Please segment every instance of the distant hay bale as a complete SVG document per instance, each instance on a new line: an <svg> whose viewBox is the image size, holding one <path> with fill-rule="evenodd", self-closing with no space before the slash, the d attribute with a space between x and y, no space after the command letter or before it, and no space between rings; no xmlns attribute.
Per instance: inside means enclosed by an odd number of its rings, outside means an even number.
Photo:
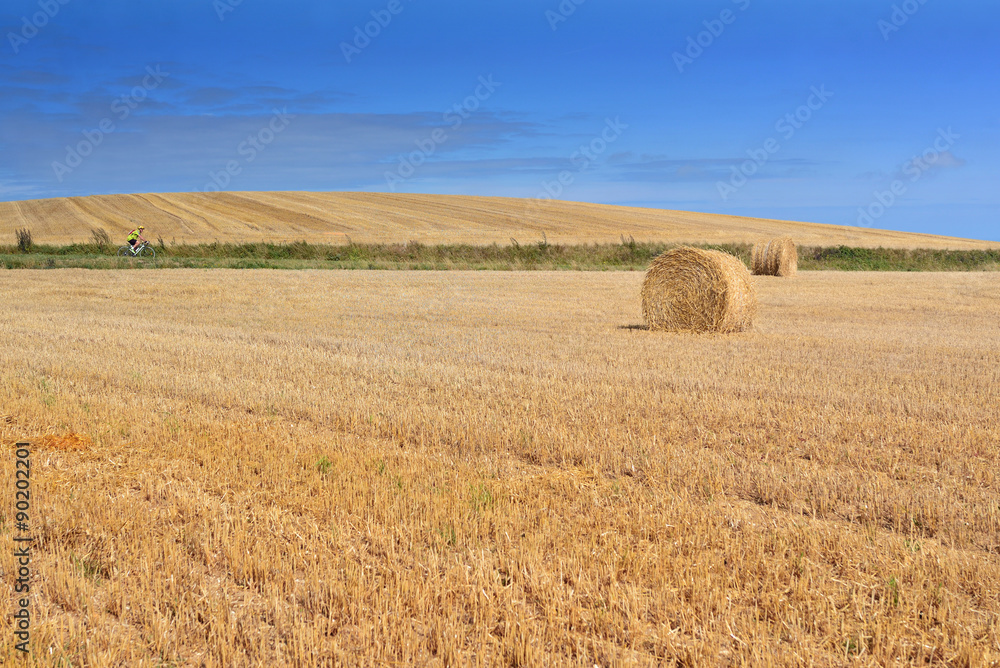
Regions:
<svg viewBox="0 0 1000 668"><path fill-rule="evenodd" d="M757 310L757 297L750 273L738 258L723 252L684 247L678 247L662 254L653 260L644 280L641 293L643 316L649 329L656 330L729 333L746 331L752 327Z"/></svg>
<svg viewBox="0 0 1000 668"><path fill-rule="evenodd" d="M797 271L797 249L791 237L783 237L760 242L754 245L752 253L752 261L751 265L753 274L758 275L789 277L794 276Z"/></svg>

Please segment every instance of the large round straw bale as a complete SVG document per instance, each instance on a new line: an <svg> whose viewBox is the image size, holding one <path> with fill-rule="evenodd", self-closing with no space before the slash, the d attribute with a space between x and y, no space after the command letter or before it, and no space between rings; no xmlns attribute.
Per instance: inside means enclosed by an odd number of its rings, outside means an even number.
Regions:
<svg viewBox="0 0 1000 668"><path fill-rule="evenodd" d="M758 275L789 277L794 276L797 271L797 249L791 237L783 237L760 242L754 245L752 253L752 260L751 265L753 274Z"/></svg>
<svg viewBox="0 0 1000 668"><path fill-rule="evenodd" d="M738 258L723 252L684 247L679 247L668 251L655 258L645 276L641 294L643 315L649 329L657 330L730 333L744 331L751 328L757 311L757 299L751 276L745 265Z"/></svg>

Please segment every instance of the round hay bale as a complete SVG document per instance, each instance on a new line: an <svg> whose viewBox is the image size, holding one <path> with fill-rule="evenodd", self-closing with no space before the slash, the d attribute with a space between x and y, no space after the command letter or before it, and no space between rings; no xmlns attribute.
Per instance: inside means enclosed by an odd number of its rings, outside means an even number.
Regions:
<svg viewBox="0 0 1000 668"><path fill-rule="evenodd" d="M752 249L751 270L754 275L763 275L766 270L766 261L768 242L764 241L755 244Z"/></svg>
<svg viewBox="0 0 1000 668"><path fill-rule="evenodd" d="M643 317L650 330L732 333L751 329L757 310L757 297L750 273L738 258L723 252L685 247L678 247L662 254L653 260L644 280L641 293Z"/></svg>
<svg viewBox="0 0 1000 668"><path fill-rule="evenodd" d="M797 249L791 237L783 237L760 242L753 246L751 266L754 275L789 277L794 276L797 271Z"/></svg>

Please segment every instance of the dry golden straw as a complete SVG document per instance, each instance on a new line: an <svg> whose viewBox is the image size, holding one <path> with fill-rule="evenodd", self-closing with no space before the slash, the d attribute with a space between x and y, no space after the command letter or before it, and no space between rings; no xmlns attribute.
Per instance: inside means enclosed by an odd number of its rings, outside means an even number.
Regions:
<svg viewBox="0 0 1000 668"><path fill-rule="evenodd" d="M789 282L752 278L767 318L753 335L669 335L620 327L640 318L640 272L151 270L23 269L0 279L0 576L0 668L111 667L514 666L800 666L1000 666L1000 401L999 272L812 272ZM16 443L30 440L30 576L30 654L15 650L14 594L21 566L13 544L20 479ZM126 288L156 303L154 309L122 309L118 297ZM93 444L86 450L47 447L78 439ZM125 349L139 353L142 365L120 363Z"/></svg>
<svg viewBox="0 0 1000 668"><path fill-rule="evenodd" d="M141 221L146 227L146 237L186 243L288 242L306 240L309 244L404 243L413 240L428 244L508 245L510 239L541 239L543 231L551 244L619 243L622 237L669 243L686 243L696 239L711 239L713 243L754 243L758 240L792 235L798 243L814 246L838 246L850 238L852 246L898 248L993 249L997 243L865 228L852 228L714 214L602 205L578 202L532 200L512 198L392 193L296 192L179 193L111 195L0 202L0 244L14 244L16 229L27 228L36 244L57 244L91 241L94 229L106 231L117 244Z"/></svg>
<svg viewBox="0 0 1000 668"><path fill-rule="evenodd" d="M71 451L86 450L92 447L93 443L90 437L71 432L61 436L49 434L41 438L37 445L42 448L56 450Z"/></svg>
<svg viewBox="0 0 1000 668"><path fill-rule="evenodd" d="M750 274L746 267L738 258L722 252L680 247L666 252L654 259L645 277L641 292L643 316L649 329L657 330L731 333L744 331L751 328L757 311L757 298Z"/></svg>
<svg viewBox="0 0 1000 668"><path fill-rule="evenodd" d="M761 275L787 277L795 276L797 269L797 249L791 237L783 237L759 242L753 247L752 256L752 270L754 275Z"/></svg>

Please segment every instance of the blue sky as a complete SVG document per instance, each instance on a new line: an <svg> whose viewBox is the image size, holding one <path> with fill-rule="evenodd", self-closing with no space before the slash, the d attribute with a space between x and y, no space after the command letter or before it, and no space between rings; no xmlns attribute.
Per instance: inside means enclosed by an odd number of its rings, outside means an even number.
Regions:
<svg viewBox="0 0 1000 668"><path fill-rule="evenodd" d="M110 0L4 0L0 22L0 200L111 193L240 190L382 191L539 197L877 227L1000 240L1000 91L998 84L1000 5L984 0L654 0L471 0L461 3L429 0L317 1L227 0L114 1Z"/></svg>

